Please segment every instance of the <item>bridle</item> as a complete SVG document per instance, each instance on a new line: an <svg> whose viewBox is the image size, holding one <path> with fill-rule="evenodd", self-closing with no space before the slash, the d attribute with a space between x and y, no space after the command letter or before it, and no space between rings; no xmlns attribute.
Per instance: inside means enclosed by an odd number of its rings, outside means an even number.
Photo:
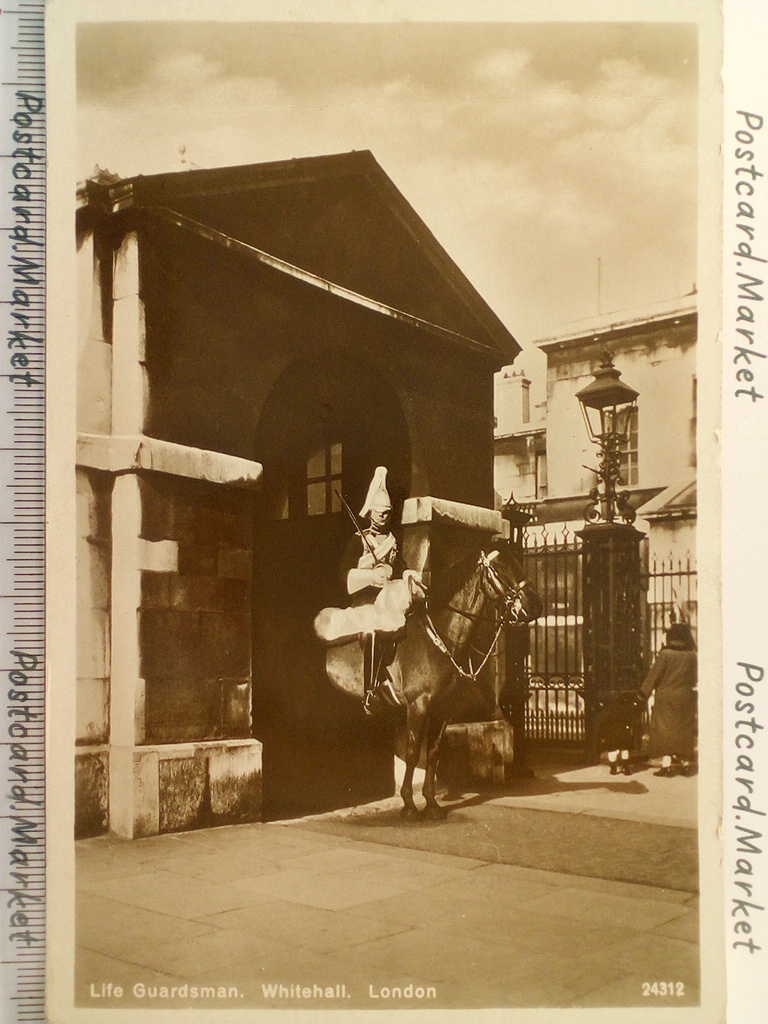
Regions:
<svg viewBox="0 0 768 1024"><path fill-rule="evenodd" d="M503 630L509 623L519 621L522 604L521 592L526 581L522 580L511 594L493 564L500 552L494 551L489 554L481 553L478 562L482 572L481 581L487 584L492 592L488 596L496 605L503 603L504 609L490 645L479 665L474 669L470 661L469 671L460 665L440 634L429 612L428 603L425 607L425 626L428 636L439 650L448 657L452 665L461 678L475 682L489 660L497 644ZM472 620L478 620L480 616L448 605L446 609Z"/></svg>

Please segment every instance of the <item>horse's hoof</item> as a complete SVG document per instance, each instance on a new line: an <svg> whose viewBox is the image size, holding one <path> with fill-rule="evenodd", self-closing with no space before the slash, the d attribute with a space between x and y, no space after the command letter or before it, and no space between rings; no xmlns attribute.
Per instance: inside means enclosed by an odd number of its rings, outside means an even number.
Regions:
<svg viewBox="0 0 768 1024"><path fill-rule="evenodd" d="M401 818L408 820L413 820L419 817L419 813L418 809L414 806L404 806L401 811Z"/></svg>
<svg viewBox="0 0 768 1024"><path fill-rule="evenodd" d="M448 813L448 809L437 804L430 804L425 807L423 813L423 817L428 820L442 820L446 818Z"/></svg>

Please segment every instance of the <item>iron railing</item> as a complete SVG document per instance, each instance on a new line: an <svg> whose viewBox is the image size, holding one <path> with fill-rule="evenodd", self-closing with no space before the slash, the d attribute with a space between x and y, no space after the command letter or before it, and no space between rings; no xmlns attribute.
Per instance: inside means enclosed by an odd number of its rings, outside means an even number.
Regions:
<svg viewBox="0 0 768 1024"><path fill-rule="evenodd" d="M526 530L524 553L525 571L544 603L543 615L530 627L530 651L527 662L528 699L526 709L526 737L533 742L581 747L585 741L582 591L582 549L576 533L564 524L561 528L539 527ZM643 568L640 579L647 598L642 603L643 625L643 664L646 670L664 643L664 630L674 621L686 621L697 635L697 574L693 557L689 554L681 558L670 555L665 558L653 557Z"/></svg>
<svg viewBox="0 0 768 1024"><path fill-rule="evenodd" d="M643 604L644 616L643 630L644 636L644 652L649 663L662 647L665 639L665 629L673 622L684 622L690 625L694 638L697 638L697 572L693 558L690 553L683 558L674 558L672 554L664 558L653 557L641 575L641 581L647 592L647 601Z"/></svg>
<svg viewBox="0 0 768 1024"><path fill-rule="evenodd" d="M532 740L544 740L566 744L580 744L584 733L584 676L583 671L581 553L579 538L564 524L559 530L545 527L527 532L524 556L526 575L536 588L544 604L543 614L531 627L528 673L529 695L526 717L526 734Z"/></svg>

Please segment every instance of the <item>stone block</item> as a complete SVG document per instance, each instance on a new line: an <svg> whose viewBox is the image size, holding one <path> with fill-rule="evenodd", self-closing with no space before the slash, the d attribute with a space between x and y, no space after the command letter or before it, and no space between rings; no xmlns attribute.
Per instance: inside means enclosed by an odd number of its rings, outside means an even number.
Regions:
<svg viewBox="0 0 768 1024"><path fill-rule="evenodd" d="M211 750L208 761L210 804L210 812L216 818L222 817L230 820L252 820L260 814L261 798L262 750L260 742L252 741L247 744Z"/></svg>
<svg viewBox="0 0 768 1024"><path fill-rule="evenodd" d="M139 289L139 258L137 238L135 233L125 234L120 246L115 252L113 278L113 299L117 301L125 297L138 295Z"/></svg>
<svg viewBox="0 0 768 1024"><path fill-rule="evenodd" d="M513 758L513 738L512 729L506 721L493 721L452 724L446 727L440 748L439 779L451 789L460 789L465 786L500 785L505 782L505 771L511 769Z"/></svg>
<svg viewBox="0 0 768 1024"><path fill-rule="evenodd" d="M140 654L140 675L146 679L155 679L159 677L193 679L201 674L199 651L200 643L200 618L197 612L143 608L139 612ZM220 672L219 675L234 675L240 673Z"/></svg>
<svg viewBox="0 0 768 1024"><path fill-rule="evenodd" d="M251 664L251 626L250 617L242 614L222 613L200 613L200 639L199 654L202 670L207 674L222 677L242 677L250 674Z"/></svg>
<svg viewBox="0 0 768 1024"><path fill-rule="evenodd" d="M112 479L106 474L78 467L76 471L76 518L77 536L94 540L110 541L111 536L111 499Z"/></svg>
<svg viewBox="0 0 768 1024"><path fill-rule="evenodd" d="M182 574L204 574L216 576L218 567L218 548L211 544L203 545L181 542L179 546L179 556L178 571Z"/></svg>
<svg viewBox="0 0 768 1024"><path fill-rule="evenodd" d="M173 540L150 541L145 539L140 539L138 556L139 560L139 568L147 572L176 572L178 568L178 543Z"/></svg>
<svg viewBox="0 0 768 1024"><path fill-rule="evenodd" d="M221 610L223 605L223 589L221 585L221 581L214 577L206 575L175 575L170 577L170 606L175 609L194 612L201 611L217 612Z"/></svg>
<svg viewBox="0 0 768 1024"><path fill-rule="evenodd" d="M253 527L253 514L250 505L244 509L237 511L220 511L217 536L221 544L235 548L248 549L252 543ZM233 499L249 498L239 492L232 493L228 495ZM232 505L240 505L243 501L233 500Z"/></svg>
<svg viewBox="0 0 768 1024"><path fill-rule="evenodd" d="M112 345L90 337L81 344L78 356L77 381L77 419L78 429L90 432L109 433L111 426Z"/></svg>
<svg viewBox="0 0 768 1024"><path fill-rule="evenodd" d="M175 577L163 573L143 572L141 580L141 602L142 608L151 609L168 609L172 601L170 596L172 581Z"/></svg>
<svg viewBox="0 0 768 1024"><path fill-rule="evenodd" d="M250 614L251 604L251 590L249 581L230 578L221 578L218 580L221 596L221 608L225 611Z"/></svg>
<svg viewBox="0 0 768 1024"><path fill-rule="evenodd" d="M222 713L222 687L220 678L199 679L189 676L179 677L148 678L146 688L146 738L148 743L178 743L217 738L223 736Z"/></svg>
<svg viewBox="0 0 768 1024"><path fill-rule="evenodd" d="M504 531L504 521L499 511L427 496L407 499L403 506L402 521L403 526L419 523L445 523L493 535L500 534Z"/></svg>
<svg viewBox="0 0 768 1024"><path fill-rule="evenodd" d="M222 732L225 737L245 737L251 735L251 684L250 679L223 679L222 684Z"/></svg>
<svg viewBox="0 0 768 1024"><path fill-rule="evenodd" d="M77 606L77 625L76 648L77 672L79 676L95 678L108 677L110 673L109 616L105 608L93 605L93 595L84 590L86 582L80 577L78 581Z"/></svg>
<svg viewBox="0 0 768 1024"><path fill-rule="evenodd" d="M76 742L80 743L95 744L107 742L109 730L109 680L105 678L78 677L77 682L76 709Z"/></svg>
<svg viewBox="0 0 768 1024"><path fill-rule="evenodd" d="M218 575L222 577L234 578L247 581L251 579L252 571L252 551L244 549L220 548L218 555Z"/></svg>
<svg viewBox="0 0 768 1024"><path fill-rule="evenodd" d="M185 478L246 489L259 489L264 471L261 465L250 460L220 452L195 448L158 439L142 437L138 455L139 467L143 469ZM120 311L120 317L129 323L133 311L129 308ZM115 327L118 327L118 311L116 307Z"/></svg>
<svg viewBox="0 0 768 1024"><path fill-rule="evenodd" d="M159 758L156 750L134 751L132 759L133 803L133 839L157 834L159 826Z"/></svg>
<svg viewBox="0 0 768 1024"><path fill-rule="evenodd" d="M189 522L192 538L195 543L202 545L218 545L220 538L221 517L218 509L207 504L203 499L192 507Z"/></svg>
<svg viewBox="0 0 768 1024"><path fill-rule="evenodd" d="M207 766L206 758L201 753L196 756L181 758L163 759L159 761L159 832L164 833L192 829L198 825L206 810Z"/></svg>
<svg viewBox="0 0 768 1024"><path fill-rule="evenodd" d="M175 502L167 482L151 475L139 474L139 480L142 504L141 536L149 540L156 541L167 539L178 539L175 530Z"/></svg>
<svg viewBox="0 0 768 1024"><path fill-rule="evenodd" d="M107 829L109 805L108 798L108 756L106 752L84 752L76 754L75 763L75 838L84 838L105 833Z"/></svg>

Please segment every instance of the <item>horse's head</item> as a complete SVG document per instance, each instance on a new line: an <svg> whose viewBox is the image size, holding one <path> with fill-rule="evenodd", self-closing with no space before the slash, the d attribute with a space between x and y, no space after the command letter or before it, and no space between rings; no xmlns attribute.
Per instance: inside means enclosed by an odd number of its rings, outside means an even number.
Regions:
<svg viewBox="0 0 768 1024"><path fill-rule="evenodd" d="M495 603L503 606L505 618L514 623L526 623L537 618L543 610L542 602L528 580L524 579L522 568L507 552L494 548L491 552L482 552L479 557L478 564L483 587L489 599Z"/></svg>

